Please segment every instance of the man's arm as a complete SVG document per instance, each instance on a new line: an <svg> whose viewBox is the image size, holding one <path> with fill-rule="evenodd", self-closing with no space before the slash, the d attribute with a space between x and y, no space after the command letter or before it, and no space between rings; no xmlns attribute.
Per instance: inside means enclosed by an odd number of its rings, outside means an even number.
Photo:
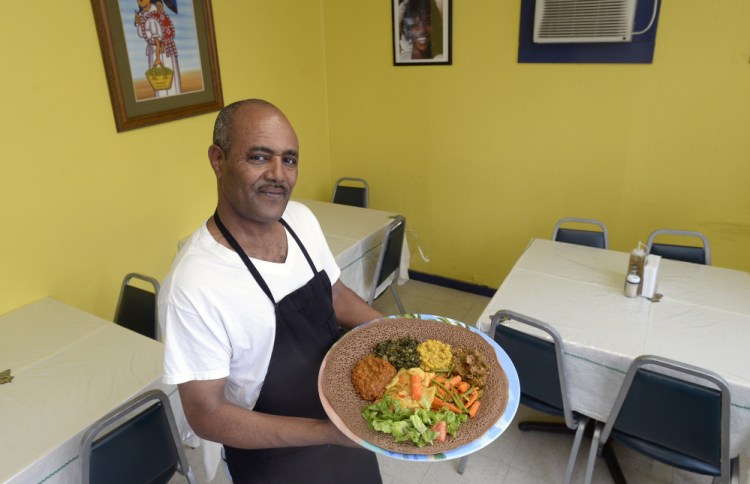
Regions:
<svg viewBox="0 0 750 484"><path fill-rule="evenodd" d="M284 417L251 411L230 403L224 396L225 379L200 381L189 381L178 386L184 412L192 429L202 438L234 447L247 449L270 448L331 444L354 447L359 447L344 435L330 421L298 417Z"/></svg>
<svg viewBox="0 0 750 484"><path fill-rule="evenodd" d="M363 323L376 319L384 317L384 315L371 307L338 279L332 286L333 298L333 304L338 322L341 326L347 329L351 329Z"/></svg>

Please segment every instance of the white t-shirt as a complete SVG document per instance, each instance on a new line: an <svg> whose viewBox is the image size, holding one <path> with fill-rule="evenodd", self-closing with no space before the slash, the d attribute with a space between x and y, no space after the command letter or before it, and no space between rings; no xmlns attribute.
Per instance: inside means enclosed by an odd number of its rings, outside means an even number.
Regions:
<svg viewBox="0 0 750 484"><path fill-rule="evenodd" d="M204 224L188 239L179 252L160 290L159 299L159 318L164 327L165 354L164 359L164 383L177 384L188 381L227 378L226 397L234 403L251 409L257 400L270 360L275 334L275 314L273 304L256 282L238 254L215 241ZM303 243L318 271L325 270L332 284L339 278L340 271L328 246L319 224L310 210L302 204L290 200L283 217ZM308 282L314 274L295 240L287 233L288 255L284 264L251 259L273 294L276 302Z"/></svg>

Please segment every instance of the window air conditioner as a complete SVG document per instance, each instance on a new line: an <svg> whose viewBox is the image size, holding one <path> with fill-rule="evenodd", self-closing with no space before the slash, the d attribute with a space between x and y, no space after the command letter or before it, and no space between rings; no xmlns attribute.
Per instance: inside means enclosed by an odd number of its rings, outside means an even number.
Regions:
<svg viewBox="0 0 750 484"><path fill-rule="evenodd" d="M534 43L584 43L607 42L630 42L633 34L633 25L637 0L536 0L534 24Z"/></svg>

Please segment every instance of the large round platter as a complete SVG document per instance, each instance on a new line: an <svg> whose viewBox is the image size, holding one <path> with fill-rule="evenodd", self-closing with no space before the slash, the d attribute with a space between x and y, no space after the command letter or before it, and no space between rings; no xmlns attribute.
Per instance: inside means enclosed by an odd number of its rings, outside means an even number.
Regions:
<svg viewBox="0 0 750 484"><path fill-rule="evenodd" d="M517 373L508 355L488 336L475 328L449 318L423 314L394 315L367 323L346 334L329 350L320 368L318 383L319 394L324 408L332 422L346 435L355 442L368 449L387 456L403 460L428 461L459 458L477 451L491 443L502 434L512 421L519 405L520 389ZM409 336L418 340L437 339L457 347L461 346L477 350L489 365L490 369L480 412L461 426L458 435L442 443L419 448L409 443L395 443L391 436L369 429L361 414L362 409L371 403L362 399L356 392L351 381L351 372L357 361L371 352L378 341Z"/></svg>

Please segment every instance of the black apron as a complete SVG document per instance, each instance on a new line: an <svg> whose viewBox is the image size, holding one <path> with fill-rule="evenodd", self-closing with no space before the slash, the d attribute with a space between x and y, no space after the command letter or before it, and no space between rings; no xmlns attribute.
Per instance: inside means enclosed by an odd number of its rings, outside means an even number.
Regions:
<svg viewBox="0 0 750 484"><path fill-rule="evenodd" d="M311 268L313 277L303 286L276 302L269 288L251 261L215 213L214 219L219 230L241 258L260 287L274 304L276 323L275 338L269 366L254 411L277 415L328 419L317 392L317 380L319 368L325 355L340 334L332 303L331 283L325 271L317 272L312 260L299 238L283 219L279 220L296 242ZM239 449L224 445L226 459L234 483L313 484L334 484L339 483L378 484L382 483L375 454L365 449L328 445L266 449Z"/></svg>

